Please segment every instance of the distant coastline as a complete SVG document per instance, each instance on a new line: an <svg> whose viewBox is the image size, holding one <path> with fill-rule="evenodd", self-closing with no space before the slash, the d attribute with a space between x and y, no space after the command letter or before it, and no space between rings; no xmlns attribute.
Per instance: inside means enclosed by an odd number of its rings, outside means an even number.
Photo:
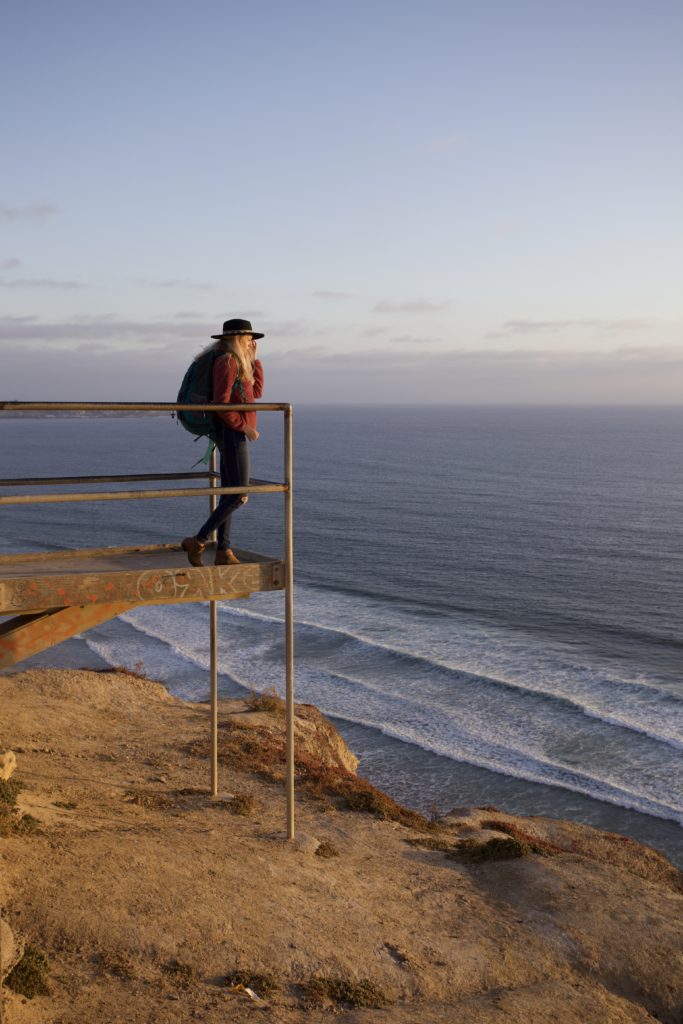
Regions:
<svg viewBox="0 0 683 1024"><path fill-rule="evenodd" d="M96 410L81 411L59 410L47 412L39 412L32 410L19 410L15 411L5 410L0 410L0 418L18 418L36 420L41 419L74 419L109 418L131 418L165 416L169 415L173 410L128 411Z"/></svg>

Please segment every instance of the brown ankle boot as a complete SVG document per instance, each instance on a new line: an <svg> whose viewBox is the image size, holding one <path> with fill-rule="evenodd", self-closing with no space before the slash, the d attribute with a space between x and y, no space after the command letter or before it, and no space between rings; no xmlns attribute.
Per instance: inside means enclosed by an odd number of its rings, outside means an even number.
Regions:
<svg viewBox="0 0 683 1024"><path fill-rule="evenodd" d="M214 564L218 566L223 565L232 565L239 564L239 559L236 557L231 549L217 549Z"/></svg>
<svg viewBox="0 0 683 1024"><path fill-rule="evenodd" d="M205 542L200 541L196 536L185 538L181 544L182 549L186 552L190 563L194 567L203 567L202 556L206 546Z"/></svg>

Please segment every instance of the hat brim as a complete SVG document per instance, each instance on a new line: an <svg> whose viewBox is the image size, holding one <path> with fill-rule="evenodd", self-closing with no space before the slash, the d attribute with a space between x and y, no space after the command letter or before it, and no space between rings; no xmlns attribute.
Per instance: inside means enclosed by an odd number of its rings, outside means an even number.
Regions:
<svg viewBox="0 0 683 1024"><path fill-rule="evenodd" d="M217 340L221 340L222 338L239 335L248 334L254 339L259 339L265 336L263 333L245 330L236 330L216 335L212 335L211 338Z"/></svg>

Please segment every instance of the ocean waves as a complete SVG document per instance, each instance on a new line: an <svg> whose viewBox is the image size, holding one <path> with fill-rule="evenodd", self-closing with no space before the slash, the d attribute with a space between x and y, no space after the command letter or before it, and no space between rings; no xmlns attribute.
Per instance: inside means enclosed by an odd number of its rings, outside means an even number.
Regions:
<svg viewBox="0 0 683 1024"><path fill-rule="evenodd" d="M537 638L517 633L497 633L489 627L446 616L430 616L417 627L415 618L396 607L377 601L347 601L343 596L304 585L297 592L296 656L297 699L316 703L326 714L374 729L422 750L528 781L552 785L650 815L683 822L683 794L676 793L677 757L683 738L674 725L682 704L674 694L641 677L623 678L576 662L568 651L541 645ZM125 615L116 636L86 635L90 647L107 660L132 664L139 659L143 642L145 670L171 682L172 690L195 700L207 697L208 629L206 609L200 606L143 607ZM218 647L222 690L283 688L283 640L281 595L260 595L257 601L220 605Z"/></svg>

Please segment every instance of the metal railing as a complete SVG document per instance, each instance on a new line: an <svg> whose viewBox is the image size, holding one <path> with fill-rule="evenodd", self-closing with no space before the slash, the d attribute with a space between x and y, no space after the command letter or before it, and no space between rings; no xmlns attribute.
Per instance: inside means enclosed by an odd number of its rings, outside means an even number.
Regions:
<svg viewBox="0 0 683 1024"><path fill-rule="evenodd" d="M91 491L68 493L0 495L0 506L51 503L177 498L208 496L211 512L215 509L218 496L232 494L284 493L285 637L286 727L286 832L289 839L294 838L294 655L293 581L292 406L288 403L217 404L181 405L176 403L38 402L0 401L0 412L152 412L207 411L218 413L231 411L248 412L281 412L284 416L284 447L283 451L284 479L282 483L258 482L243 486L217 487L216 457L213 450L209 469L205 471L181 473L54 477L0 478L0 487L42 486L139 482L192 479L210 479L210 486L151 490ZM217 600L209 601L210 613L211 781L211 796L218 796Z"/></svg>

